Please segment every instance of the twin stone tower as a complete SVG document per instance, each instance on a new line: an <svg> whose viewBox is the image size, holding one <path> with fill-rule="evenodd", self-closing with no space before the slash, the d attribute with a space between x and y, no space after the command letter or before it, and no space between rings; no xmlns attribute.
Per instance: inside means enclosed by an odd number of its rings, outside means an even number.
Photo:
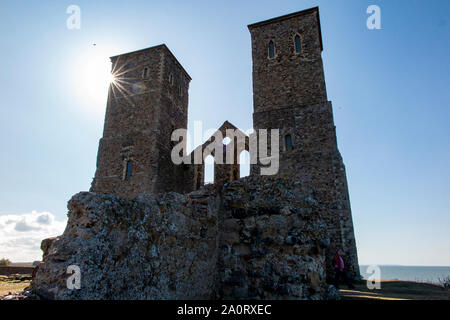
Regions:
<svg viewBox="0 0 450 320"><path fill-rule="evenodd" d="M293 178L301 182L302 186L312 191L315 199L326 206L329 216L328 229L333 245L343 249L348 267L353 276L359 276L359 270L345 167L337 145L336 134L331 103L327 98L322 56L323 47L318 7L249 25L252 45L253 73L254 129L279 129L280 148L278 178ZM188 110L188 91L191 78L165 44L112 57L112 72L117 80L109 89L103 136L99 144L96 173L90 191L97 193L108 193L129 198L145 193L179 192L186 193L202 188L204 182L204 164L174 164L171 159L171 153L175 143L170 140L174 129L187 128ZM237 165L215 164L215 183L220 184L239 179ZM251 175L259 175L259 163L251 167ZM226 121L219 131L235 127Z"/></svg>

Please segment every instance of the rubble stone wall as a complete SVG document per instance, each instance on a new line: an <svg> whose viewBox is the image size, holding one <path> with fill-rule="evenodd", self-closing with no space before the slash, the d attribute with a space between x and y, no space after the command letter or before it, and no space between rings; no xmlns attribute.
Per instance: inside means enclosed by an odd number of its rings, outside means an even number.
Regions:
<svg viewBox="0 0 450 320"><path fill-rule="evenodd" d="M351 208L344 163L338 149L331 102L309 106L300 106L263 112L254 113L254 123L257 128L280 128L280 155L278 176L286 178L293 177L301 181L305 191L310 190L313 194L315 199L328 208L326 219L332 245L335 249L328 251L327 264L328 274L333 275L332 259L337 248L341 248L344 253L344 257L350 276L354 278L359 277L359 267L351 212ZM292 140L292 150L287 150L285 143L285 135L290 135ZM260 165L252 165L251 170L253 175L259 174Z"/></svg>
<svg viewBox="0 0 450 320"><path fill-rule="evenodd" d="M228 184L223 190L221 208L219 212L219 248L220 296L224 298L268 299L320 299L324 297L326 289L325 284L326 275L325 252L329 242L326 226L321 218L324 214L322 206L310 196L302 194L300 182L277 179L264 179L265 183L260 184L260 179L247 178L245 183L234 181Z"/></svg>
<svg viewBox="0 0 450 320"><path fill-rule="evenodd" d="M42 241L43 261L38 267L31 286L33 292L46 299L225 299L234 298L287 299L322 299L326 297L325 251L329 243L326 226L322 220L324 207L310 196L302 193L300 182L283 179L248 177L220 186L210 185L185 195L174 193L155 195L149 194L127 199L111 195L83 192L76 195L69 201L69 221L62 236ZM71 265L79 266L81 274L81 290L67 288L67 268Z"/></svg>

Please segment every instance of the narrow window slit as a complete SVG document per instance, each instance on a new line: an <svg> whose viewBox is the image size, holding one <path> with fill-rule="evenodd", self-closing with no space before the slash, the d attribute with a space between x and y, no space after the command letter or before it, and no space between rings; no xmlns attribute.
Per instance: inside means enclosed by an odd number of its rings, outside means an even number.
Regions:
<svg viewBox="0 0 450 320"><path fill-rule="evenodd" d="M132 166L132 162L130 159L128 162L127 160L126 166L125 179L129 179L131 176Z"/></svg>
<svg viewBox="0 0 450 320"><path fill-rule="evenodd" d="M271 40L269 43L269 49L268 47L269 58L272 59L275 57L275 46L273 41Z"/></svg>
<svg viewBox="0 0 450 320"><path fill-rule="evenodd" d="M296 35L294 39L295 47L295 52L297 53L301 53L302 49L301 38L299 35Z"/></svg>
<svg viewBox="0 0 450 320"><path fill-rule="evenodd" d="M289 134L285 136L285 147L286 151L290 151L294 149L293 148L292 139L290 134Z"/></svg>

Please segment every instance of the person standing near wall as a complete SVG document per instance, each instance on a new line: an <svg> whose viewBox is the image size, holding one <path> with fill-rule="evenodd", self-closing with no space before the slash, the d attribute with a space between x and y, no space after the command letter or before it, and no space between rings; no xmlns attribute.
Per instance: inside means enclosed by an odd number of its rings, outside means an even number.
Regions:
<svg viewBox="0 0 450 320"><path fill-rule="evenodd" d="M346 273L344 261L342 257L342 250L338 249L335 256L333 260L335 271L335 276L334 283L336 288L339 289L339 283L342 278L347 285L349 289L353 289L355 287L354 286L351 282Z"/></svg>

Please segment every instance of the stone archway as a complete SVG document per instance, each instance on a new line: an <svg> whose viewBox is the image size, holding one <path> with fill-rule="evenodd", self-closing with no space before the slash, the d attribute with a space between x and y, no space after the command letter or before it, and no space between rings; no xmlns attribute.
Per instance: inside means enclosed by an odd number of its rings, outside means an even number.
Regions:
<svg viewBox="0 0 450 320"><path fill-rule="evenodd" d="M211 182L215 184L222 184L240 179L240 165L239 156L244 151L249 151L249 137L236 127L226 120L219 129L203 144L195 149L191 154L191 159L195 158L194 154L199 152L202 156L202 163L195 165L194 179L193 183L196 190L206 183ZM213 179L210 178L211 174L209 169L207 174L205 160L211 156L214 158ZM214 140L218 137L222 138L219 142ZM217 157L223 157L220 159Z"/></svg>

